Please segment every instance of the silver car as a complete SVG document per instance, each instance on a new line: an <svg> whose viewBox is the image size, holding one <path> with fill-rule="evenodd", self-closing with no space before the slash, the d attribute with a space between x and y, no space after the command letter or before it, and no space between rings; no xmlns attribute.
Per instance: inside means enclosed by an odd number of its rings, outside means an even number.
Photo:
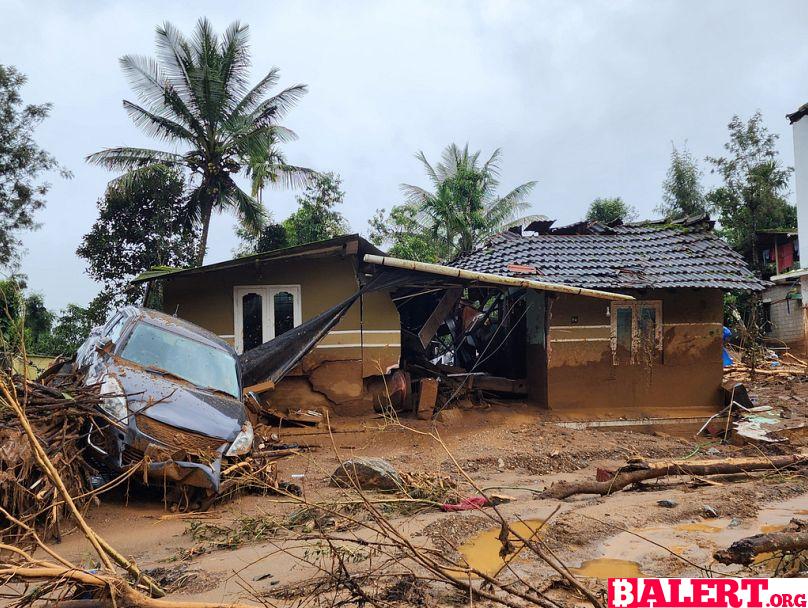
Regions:
<svg viewBox="0 0 808 608"><path fill-rule="evenodd" d="M101 384L103 417L88 429L87 442L102 470L117 473L135 465L143 466L148 481L162 484L167 481L218 491L222 458L243 456L252 449L253 433L243 402L239 359L233 348L212 333L189 322L146 308L130 306L117 311L105 325L95 328L76 354L75 367L86 372L86 384Z"/></svg>

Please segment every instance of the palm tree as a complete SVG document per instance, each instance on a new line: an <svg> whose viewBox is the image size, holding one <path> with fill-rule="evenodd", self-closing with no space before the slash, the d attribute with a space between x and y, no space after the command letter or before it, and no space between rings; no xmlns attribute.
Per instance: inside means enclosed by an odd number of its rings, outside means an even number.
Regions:
<svg viewBox="0 0 808 608"><path fill-rule="evenodd" d="M198 20L192 37L187 38L168 22L156 29L157 59L128 55L119 61L141 104L124 100L123 104L133 121L148 134L174 146L174 151L126 147L108 148L87 157L88 162L127 172L121 179L133 179L130 170L160 164L187 170L192 176L188 215L203 228L196 262L201 265L204 260L212 211L234 210L246 231L257 233L265 221L265 212L258 197L266 184L297 186L308 181L311 170L287 164L277 145L295 139L295 133L277 123L308 89L302 84L291 86L270 97L265 95L279 80L279 70L273 67L254 87L249 87L249 65L248 26L235 22L219 38L206 18ZM252 193L245 193L233 177L241 173L252 179Z"/></svg>
<svg viewBox="0 0 808 608"><path fill-rule="evenodd" d="M434 188L432 192L418 186L402 184L401 188L416 220L436 240L440 259L450 259L469 253L484 240L512 225L534 219L539 216L517 217L531 206L524 200L535 185L536 181L530 181L515 188L503 196L497 195L501 150L497 149L485 163L480 164L480 151L469 153L468 143L463 149L452 143L442 152L442 160L433 168L422 151L415 156L422 164Z"/></svg>

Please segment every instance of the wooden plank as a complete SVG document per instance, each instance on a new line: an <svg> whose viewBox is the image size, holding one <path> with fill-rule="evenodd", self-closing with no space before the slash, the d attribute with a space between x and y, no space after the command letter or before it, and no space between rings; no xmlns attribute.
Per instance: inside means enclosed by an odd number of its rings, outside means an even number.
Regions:
<svg viewBox="0 0 808 608"><path fill-rule="evenodd" d="M439 382L437 378L425 378L420 381L420 392L417 413L417 418L423 420L427 420L431 418L436 404Z"/></svg>
<svg viewBox="0 0 808 608"><path fill-rule="evenodd" d="M527 394L527 382L523 379L516 380L500 377L484 375L470 377L470 388L474 389L485 390L515 394Z"/></svg>
<svg viewBox="0 0 808 608"><path fill-rule="evenodd" d="M255 393L257 395L266 392L275 388L275 383L272 381L267 381L253 385L249 386L243 388L243 394L246 395L251 392Z"/></svg>
<svg viewBox="0 0 808 608"><path fill-rule="evenodd" d="M437 331L461 296L463 291L463 288L450 288L445 291L443 296L417 335L423 347L427 347Z"/></svg>

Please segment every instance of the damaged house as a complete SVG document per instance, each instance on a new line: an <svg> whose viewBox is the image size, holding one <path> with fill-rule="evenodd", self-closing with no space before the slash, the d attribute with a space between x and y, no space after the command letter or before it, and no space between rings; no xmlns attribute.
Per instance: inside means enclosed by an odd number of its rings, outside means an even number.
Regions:
<svg viewBox="0 0 808 608"><path fill-rule="evenodd" d="M191 269L147 273L136 280L149 282L152 293L146 296L151 305L205 328L232 344L239 354L279 337L349 297L358 290L357 268L366 253L383 253L358 235L348 235L328 240L235 259ZM364 294L361 300L348 308L338 322L302 359L273 392L273 400L279 407L338 407L341 414L357 414L372 411L373 380L398 367L400 356L400 331L398 313L389 296L381 291Z"/></svg>
<svg viewBox="0 0 808 608"><path fill-rule="evenodd" d="M508 232L498 236L485 247L455 262L456 267L632 295L635 301L609 303L567 294L548 294L544 300L545 335L537 337L528 332L528 341L547 339L546 368L527 365L527 381L535 401L556 410L581 410L607 408L615 415L660 412L682 407L721 406L723 292L733 290L762 290L765 285L752 274L741 257L713 232L710 218L698 217L667 223L661 221L609 226L594 221L553 229L551 221L535 222L528 227L533 234Z"/></svg>
<svg viewBox="0 0 808 608"><path fill-rule="evenodd" d="M150 282L151 302L159 301L163 310L207 328L233 344L241 355L245 386L251 385L266 405L280 409L327 407L341 415L365 415L388 403L401 410L431 415L452 401L489 396L515 398L563 415L577 413L609 417L674 415L671 408L715 408L721 404L723 291L763 289L740 257L712 232L712 223L705 217L666 224L661 222L622 226L587 222L554 229L551 221L534 222L523 232L506 231L475 252L446 266L390 258L356 234L186 270L150 273L138 280Z"/></svg>
<svg viewBox="0 0 808 608"><path fill-rule="evenodd" d="M422 379L440 374L442 368L431 363L451 350L457 358L470 362L487 349L501 361L500 348L514 349L524 341L524 315L514 324L514 316L503 315L502 305L517 302L522 307L525 295L556 289L598 299L627 298L631 297L523 279L463 272L444 266L421 264L390 258L356 234L188 269L146 272L135 281L148 283L145 303L199 325L231 343L242 356L243 384L257 396L271 389L270 406L276 410L329 408L341 415L372 414L381 403L390 402L397 407L411 406L422 385ZM473 385L513 395L525 394L524 364L507 368L501 378L481 371L474 372ZM468 389L473 379L463 368L448 366L449 372L457 372ZM487 307L487 314L472 314L474 297ZM449 318L459 314L466 319L468 327ZM489 341L484 343L479 329L487 330Z"/></svg>

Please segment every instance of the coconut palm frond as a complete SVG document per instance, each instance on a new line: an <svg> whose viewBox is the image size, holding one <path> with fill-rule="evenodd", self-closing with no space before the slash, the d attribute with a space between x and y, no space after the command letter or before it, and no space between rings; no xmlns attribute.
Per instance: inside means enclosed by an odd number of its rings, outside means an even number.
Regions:
<svg viewBox="0 0 808 608"><path fill-rule="evenodd" d="M446 257L451 258L470 252L484 239L503 229L531 207L525 200L536 182L528 182L517 187L502 197L497 196L501 149L495 150L484 164L480 164L480 151L470 152L468 143L462 148L453 143L443 149L440 162L433 166L421 151L415 156L426 169L426 173L435 188L433 192L419 186L404 184L400 185L407 206L411 208L414 223L420 225Z"/></svg>
<svg viewBox="0 0 808 608"><path fill-rule="evenodd" d="M169 141L179 139L186 140L192 142L196 140L196 135L180 124L169 119L157 115L131 102L124 100L123 105L125 109L134 123L150 136Z"/></svg>
<svg viewBox="0 0 808 608"><path fill-rule="evenodd" d="M227 205L231 206L235 211L243 228L251 234L256 235L260 233L261 228L265 225L267 215L262 204L257 200L242 190L233 181L228 179L229 182L223 190L223 194Z"/></svg>
<svg viewBox="0 0 808 608"><path fill-rule="evenodd" d="M88 162L111 169L121 169L125 171L154 164L165 164L169 166L179 166L184 164L184 157L180 155L151 149L126 147L119 147L115 148L108 148L85 157Z"/></svg>

